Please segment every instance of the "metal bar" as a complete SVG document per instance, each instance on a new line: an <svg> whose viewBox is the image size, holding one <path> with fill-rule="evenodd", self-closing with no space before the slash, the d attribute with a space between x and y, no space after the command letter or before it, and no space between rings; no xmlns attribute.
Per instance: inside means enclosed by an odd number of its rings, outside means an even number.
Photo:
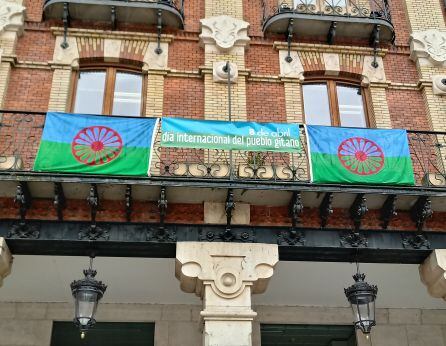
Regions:
<svg viewBox="0 0 446 346"><path fill-rule="evenodd" d="M79 240L79 232L86 228L89 223L71 222L39 222L29 221L30 227L40 227L39 239L8 237L8 232L14 225L14 221L0 221L0 236L6 237L7 243L14 255L40 255L85 256L86 252L94 249L98 256L164 258L173 258L175 254L175 241L197 241L206 242L213 239L202 236L205 234L218 234L224 230L225 226L182 225L166 224L166 231L176 235L175 240L168 241L154 237L147 240L147 231L152 228L156 228L159 224L108 224L98 223L97 227L101 227L108 230L108 238L92 241L87 239ZM446 233L423 232L423 238L429 242L430 249L423 246L418 248L416 243L407 242L407 238L414 232L372 230L362 232L367 239L367 247L361 248L359 261L373 263L410 263L415 264L422 263L432 250L446 248ZM297 228L296 230L306 237L304 242L291 243L283 242L279 243L280 260L299 261L319 261L350 262L354 259L357 252L356 248L341 245L340 238L348 229L327 229ZM289 227L249 227L233 226L232 231L236 234L255 234L255 237L226 239L227 242L250 242L276 244L283 236L283 232L289 232Z"/></svg>

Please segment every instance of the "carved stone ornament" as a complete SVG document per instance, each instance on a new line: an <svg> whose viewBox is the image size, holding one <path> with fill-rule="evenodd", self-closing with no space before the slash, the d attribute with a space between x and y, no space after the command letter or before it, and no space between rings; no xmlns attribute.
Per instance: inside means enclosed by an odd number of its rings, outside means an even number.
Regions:
<svg viewBox="0 0 446 346"><path fill-rule="evenodd" d="M433 251L429 257L420 265L419 269L421 281L426 285L429 293L432 297L439 298L446 300L446 249L438 249Z"/></svg>
<svg viewBox="0 0 446 346"><path fill-rule="evenodd" d="M160 44L162 52L158 55L155 51L157 47L157 42L149 42L145 55L143 60L145 64L147 64L148 69L153 70L166 70L168 65L168 53L169 43L161 42Z"/></svg>
<svg viewBox="0 0 446 346"><path fill-rule="evenodd" d="M3 283L3 279L10 274L12 262L12 256L4 238L0 237L0 287L1 287Z"/></svg>
<svg viewBox="0 0 446 346"><path fill-rule="evenodd" d="M436 75L432 77L433 85L433 91L434 95L445 96L446 94L446 75Z"/></svg>
<svg viewBox="0 0 446 346"><path fill-rule="evenodd" d="M280 73L281 77L291 78L295 78L303 81L304 77L304 69L302 63L298 54L296 51L290 51L290 55L292 59L290 62L285 61L288 54L287 50L280 50L279 53L280 69Z"/></svg>
<svg viewBox="0 0 446 346"><path fill-rule="evenodd" d="M228 73L224 71L225 65L226 67L226 62L223 61L213 62L213 78L214 82L221 83L227 83L228 81ZM232 83L236 83L238 78L238 68L236 64L232 63L230 63L230 82Z"/></svg>
<svg viewBox="0 0 446 346"><path fill-rule="evenodd" d="M24 19L24 15L25 7L13 1L9 0L2 0L0 3L0 33L6 30L19 31L23 30Z"/></svg>
<svg viewBox="0 0 446 346"><path fill-rule="evenodd" d="M421 66L446 66L446 32L435 29L431 29L425 31L413 33L410 38L411 59L415 61L419 60Z"/></svg>
<svg viewBox="0 0 446 346"><path fill-rule="evenodd" d="M248 31L249 23L226 15L200 19L202 32L200 36L200 41L202 45L211 44L211 45L215 44L221 51L229 51L235 46L240 46L244 47L248 45L250 40L248 36Z"/></svg>
<svg viewBox="0 0 446 346"><path fill-rule="evenodd" d="M262 293L266 290L269 279L273 275L274 267L278 261L278 246L271 244L208 243L200 242L178 242L177 246L176 261L176 276L180 281L182 290L189 293L195 293L202 298L206 294L207 300L211 297L228 299L235 298L245 293L245 287L251 287L252 293ZM210 291L205 293L205 287L210 287Z"/></svg>
<svg viewBox="0 0 446 346"><path fill-rule="evenodd" d="M335 76L339 75L340 71L340 63L339 54L333 53L323 53L323 57L325 68L325 75Z"/></svg>
<svg viewBox="0 0 446 346"><path fill-rule="evenodd" d="M371 83L382 83L386 82L386 78L383 61L382 57L376 57L376 61L378 64L378 66L373 68L372 63L374 60L374 56L365 56L364 58L362 76L362 82L363 86L367 86Z"/></svg>

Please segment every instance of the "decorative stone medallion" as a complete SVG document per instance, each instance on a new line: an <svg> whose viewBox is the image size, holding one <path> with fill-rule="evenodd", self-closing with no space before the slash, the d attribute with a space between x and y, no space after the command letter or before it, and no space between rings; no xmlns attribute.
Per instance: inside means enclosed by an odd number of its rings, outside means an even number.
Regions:
<svg viewBox="0 0 446 346"><path fill-rule="evenodd" d="M227 83L228 79L228 74L224 69L227 63L223 61L213 62L213 78L214 82L221 83ZM237 65L233 63L229 63L230 69L230 82L232 83L236 83L238 78L238 69Z"/></svg>
<svg viewBox="0 0 446 346"><path fill-rule="evenodd" d="M214 44L218 47L220 51L229 51L235 46L246 46L250 40L247 33L248 31L249 23L226 15L213 17L200 20L202 29L202 32L200 36L200 40L203 45L210 44Z"/></svg>
<svg viewBox="0 0 446 346"><path fill-rule="evenodd" d="M435 29L431 29L425 31L413 33L410 38L411 59L415 61L420 60L420 64L424 66L446 66L446 32Z"/></svg>

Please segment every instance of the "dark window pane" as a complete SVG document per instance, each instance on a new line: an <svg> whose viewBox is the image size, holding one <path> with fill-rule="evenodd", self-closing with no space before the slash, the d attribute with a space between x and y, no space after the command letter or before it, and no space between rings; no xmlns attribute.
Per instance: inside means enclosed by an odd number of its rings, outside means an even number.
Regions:
<svg viewBox="0 0 446 346"><path fill-rule="evenodd" d="M340 117L340 125L347 127L367 127L366 121L363 102L363 98L361 94L361 88L352 86L341 85L337 85L337 93L339 109Z"/></svg>
<svg viewBox="0 0 446 346"><path fill-rule="evenodd" d="M102 114L104 96L105 80L106 75L105 71L84 71L79 73L79 79L77 85L76 97L74 109L74 113L98 114Z"/></svg>
<svg viewBox="0 0 446 346"><path fill-rule="evenodd" d="M116 77L114 94L113 105L113 115L134 116L141 116L141 104L142 82L142 75L122 72L117 72Z"/></svg>
<svg viewBox="0 0 446 346"><path fill-rule="evenodd" d="M305 115L305 123L311 125L325 125L330 126L331 122L329 102L327 87L325 83L323 84L308 84L303 86L303 92Z"/></svg>

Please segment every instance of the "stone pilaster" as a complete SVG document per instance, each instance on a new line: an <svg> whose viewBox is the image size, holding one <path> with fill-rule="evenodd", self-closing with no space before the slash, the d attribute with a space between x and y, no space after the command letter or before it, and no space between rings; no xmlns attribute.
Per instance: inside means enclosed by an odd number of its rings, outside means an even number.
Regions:
<svg viewBox="0 0 446 346"><path fill-rule="evenodd" d="M15 58L15 51L18 38L23 32L25 9L22 5L23 0L4 0L0 2L0 108L3 108L11 68L11 64Z"/></svg>
<svg viewBox="0 0 446 346"><path fill-rule="evenodd" d="M430 295L436 298L441 298L446 300L446 249L438 249L433 251L429 257L420 265L419 269L421 280L427 287L428 291Z"/></svg>
<svg viewBox="0 0 446 346"><path fill-rule="evenodd" d="M10 274L12 262L12 257L5 240L4 238L0 237L0 287L1 287L3 283L3 279Z"/></svg>
<svg viewBox="0 0 446 346"><path fill-rule="evenodd" d="M252 322L256 315L251 306L251 294L262 293L266 290L268 282L274 271L274 267L278 261L278 245L266 244L207 243L187 242L178 242L177 246L175 275L181 281L181 290L198 295L203 301L203 309L200 314L203 321L203 346L223 345L228 346L252 346Z"/></svg>

